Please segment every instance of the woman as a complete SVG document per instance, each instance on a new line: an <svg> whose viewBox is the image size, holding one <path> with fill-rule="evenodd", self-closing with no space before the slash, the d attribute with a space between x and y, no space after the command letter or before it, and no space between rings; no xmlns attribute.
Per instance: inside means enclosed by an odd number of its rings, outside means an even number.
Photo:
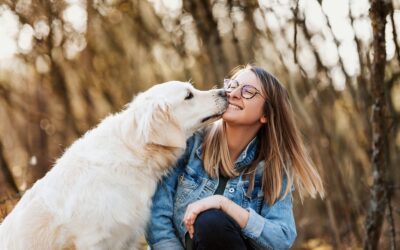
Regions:
<svg viewBox="0 0 400 250"><path fill-rule="evenodd" d="M147 239L152 249L231 249L287 249L294 243L296 231L292 208L292 192L295 185L301 196L307 192L314 198L318 192L323 197L323 187L321 179L307 154L296 126L287 91L274 76L257 66L247 66L236 70L230 79L224 79L224 86L228 97L229 105L221 120L194 134L188 141L185 153L176 164L176 168L160 184L153 199L152 215L147 232Z"/></svg>

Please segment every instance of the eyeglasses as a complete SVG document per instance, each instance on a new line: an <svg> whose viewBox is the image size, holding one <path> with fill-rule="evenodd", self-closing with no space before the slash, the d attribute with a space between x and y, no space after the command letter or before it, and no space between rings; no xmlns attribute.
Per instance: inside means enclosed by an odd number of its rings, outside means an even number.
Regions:
<svg viewBox="0 0 400 250"><path fill-rule="evenodd" d="M237 80L233 79L224 79L224 88L227 93L230 93L236 89L240 86L240 90L241 96L245 99L252 99L255 95L259 94L263 99L266 99L257 88L254 87L254 86L246 84L240 84Z"/></svg>

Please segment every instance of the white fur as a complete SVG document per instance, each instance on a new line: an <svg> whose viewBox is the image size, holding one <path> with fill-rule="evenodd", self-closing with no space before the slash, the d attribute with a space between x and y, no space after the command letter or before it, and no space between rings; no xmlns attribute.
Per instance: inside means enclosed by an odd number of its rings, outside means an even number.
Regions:
<svg viewBox="0 0 400 250"><path fill-rule="evenodd" d="M227 106L225 98L218 95L218 90L202 91L196 90L188 83L174 81L157 85L138 95L122 112L108 117L72 145L57 162L53 168L29 190L25 194L17 205L0 226L0 249L13 250L102 249L137 249L138 238L143 234L150 213L151 199L158 181L173 165L185 148L186 140L194 131L205 124L202 119L209 116L222 113ZM193 98L185 100L189 90L194 94Z"/></svg>

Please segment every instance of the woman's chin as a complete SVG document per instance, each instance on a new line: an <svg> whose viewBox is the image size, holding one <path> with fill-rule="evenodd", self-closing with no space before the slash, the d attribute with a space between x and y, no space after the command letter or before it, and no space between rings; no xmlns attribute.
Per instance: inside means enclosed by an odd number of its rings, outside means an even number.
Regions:
<svg viewBox="0 0 400 250"><path fill-rule="evenodd" d="M222 115L222 119L226 122L232 122L236 120L237 118L237 116L228 111L227 111Z"/></svg>

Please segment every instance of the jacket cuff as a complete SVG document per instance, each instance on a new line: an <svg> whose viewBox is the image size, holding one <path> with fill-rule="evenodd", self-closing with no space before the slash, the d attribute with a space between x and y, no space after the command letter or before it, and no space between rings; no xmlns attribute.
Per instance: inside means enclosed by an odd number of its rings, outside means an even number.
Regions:
<svg viewBox="0 0 400 250"><path fill-rule="evenodd" d="M175 238L171 239L163 240L152 245L150 249L155 250L184 250L184 249L181 243L177 238Z"/></svg>
<svg viewBox="0 0 400 250"><path fill-rule="evenodd" d="M261 234L263 230L265 223L264 217L263 217L255 212L252 208L247 208L246 210L250 213L248 221L246 225L242 230L242 232L246 237L254 239L259 237Z"/></svg>

